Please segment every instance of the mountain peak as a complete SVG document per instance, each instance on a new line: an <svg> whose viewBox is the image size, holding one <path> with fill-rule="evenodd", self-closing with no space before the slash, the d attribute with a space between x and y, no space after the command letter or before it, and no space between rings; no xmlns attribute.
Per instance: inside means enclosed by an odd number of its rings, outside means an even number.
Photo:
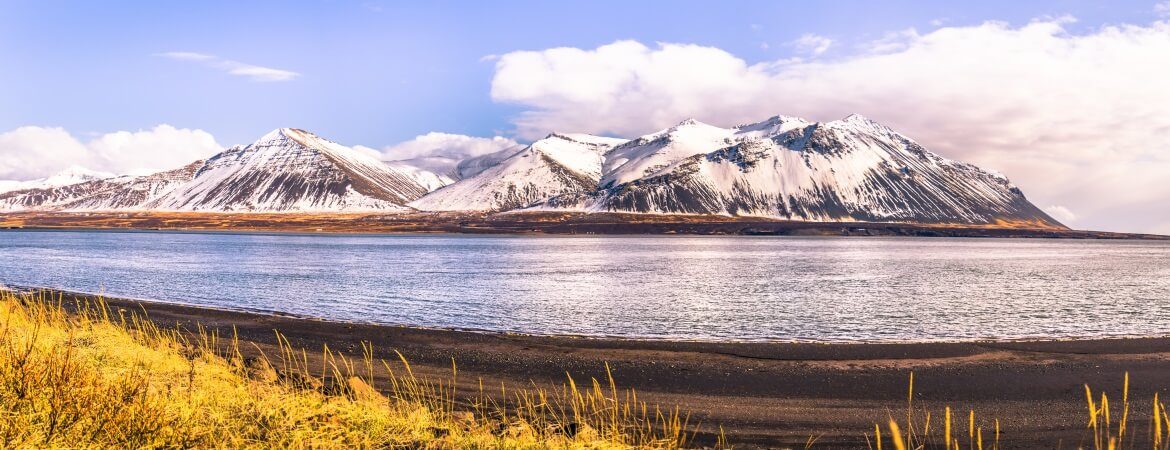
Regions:
<svg viewBox="0 0 1170 450"><path fill-rule="evenodd" d="M282 140L287 138L286 130L292 130L289 128L278 128L269 132L258 139L255 143L262 143L275 141Z"/></svg>
<svg viewBox="0 0 1170 450"><path fill-rule="evenodd" d="M850 123L883 126L879 123L869 118L857 113L853 113L840 120L841 122Z"/></svg>
<svg viewBox="0 0 1170 450"><path fill-rule="evenodd" d="M592 146L612 147L627 142L626 139L615 138L579 133L569 133L553 132L541 140L554 139L559 139Z"/></svg>
<svg viewBox="0 0 1170 450"><path fill-rule="evenodd" d="M688 118L684 120L673 126L668 129L672 131L682 129L699 127L700 128L719 128L701 121L694 118Z"/></svg>
<svg viewBox="0 0 1170 450"><path fill-rule="evenodd" d="M114 177L113 174L95 171L78 165L73 165L55 174L44 179L41 184L51 186L61 186L88 181L110 178Z"/></svg>
<svg viewBox="0 0 1170 450"><path fill-rule="evenodd" d="M754 123L739 125L733 128L740 134L749 137L761 137L775 135L797 128L808 125L810 122L802 118L782 115L777 115L763 121Z"/></svg>
<svg viewBox="0 0 1170 450"><path fill-rule="evenodd" d="M263 136L256 141L256 143L264 143L283 140L310 137L316 138L317 136L312 133L302 129L286 127L282 127L273 130Z"/></svg>
<svg viewBox="0 0 1170 450"><path fill-rule="evenodd" d="M563 133L554 131L555 132L551 132L543 138L537 141L552 139L573 140L567 133Z"/></svg>
<svg viewBox="0 0 1170 450"><path fill-rule="evenodd" d="M852 114L842 119L825 123L831 127L835 126L839 128L843 127L858 130L867 130L871 132L876 132L881 134L896 133L890 128L867 117L857 114Z"/></svg>
<svg viewBox="0 0 1170 450"><path fill-rule="evenodd" d="M693 118L688 118L671 127L649 135L643 136L638 139L649 140L653 140L664 137L675 138L680 134L688 134L701 133L705 134L716 133L720 131L726 131L725 129L705 123Z"/></svg>
<svg viewBox="0 0 1170 450"><path fill-rule="evenodd" d="M261 146L282 145L288 142L298 145L310 150L317 151L342 151L345 153L353 153L352 149L341 145L303 129L286 127L273 130L262 137L251 145L253 147Z"/></svg>

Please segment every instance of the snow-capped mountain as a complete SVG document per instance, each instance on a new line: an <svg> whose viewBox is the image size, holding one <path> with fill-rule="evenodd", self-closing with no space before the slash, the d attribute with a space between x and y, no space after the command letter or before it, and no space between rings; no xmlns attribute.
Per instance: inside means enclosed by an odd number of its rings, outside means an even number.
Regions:
<svg viewBox="0 0 1170 450"><path fill-rule="evenodd" d="M426 211L501 211L529 206L561 194L589 192L596 189L601 176L603 162L608 151L625 140L579 134L553 134L509 155L493 154L498 160L491 158L477 160L475 165L463 166L461 172L469 177L437 190L410 204L414 208Z"/></svg>
<svg viewBox="0 0 1170 450"><path fill-rule="evenodd" d="M666 166L690 157L726 147L747 138L777 135L788 130L809 124L802 119L777 116L763 122L726 129L706 124L693 119L688 119L670 128L635 139L615 148L605 157L604 174L600 184L604 187L610 187L634 181L652 174Z"/></svg>
<svg viewBox="0 0 1170 450"><path fill-rule="evenodd" d="M90 170L79 166L72 166L64 170L48 177L36 180L24 181L0 180L0 193L10 192L18 190L37 189L44 189L65 186L90 181L114 177L114 174Z"/></svg>
<svg viewBox="0 0 1170 450"><path fill-rule="evenodd" d="M402 205L426 194L429 190L412 174L393 168L371 156L298 129L282 128L269 133L250 145L233 147L208 159L189 182L185 183L146 207L150 209L204 211L321 211L396 210L405 209Z"/></svg>
<svg viewBox="0 0 1170 450"><path fill-rule="evenodd" d="M0 209L9 210L43 209L70 211L113 210L217 211L270 212L300 211L309 212L388 210L409 211L405 204L442 185L436 175L419 169L391 166L361 152L324 139L303 130L283 128L269 133L250 145L233 147L221 153L179 169L141 177L119 177L59 187L21 190L0 194Z"/></svg>
<svg viewBox="0 0 1170 450"><path fill-rule="evenodd" d="M140 177L124 176L98 179L54 187L19 190L0 194L0 211L9 210L48 210L81 211L134 209L155 200L175 187L190 180L196 170L203 164L201 160L181 168Z"/></svg>
<svg viewBox="0 0 1170 450"><path fill-rule="evenodd" d="M821 123L778 117L759 123L725 130L689 121L614 149L609 158L632 156L604 176L598 190L549 198L539 209L652 213L710 214L763 217L807 221L850 221L984 224L1006 223L1059 224L1029 202L1005 177L933 154L910 139L862 116L854 115L843 120ZM717 148L703 153L692 150L712 143ZM631 175L628 166L644 176Z"/></svg>
<svg viewBox="0 0 1170 450"><path fill-rule="evenodd" d="M435 190L439 188L455 182L455 179L450 176L436 173L411 164L406 161L387 161L383 163L392 169L410 178L424 188L428 192Z"/></svg>
<svg viewBox="0 0 1170 450"><path fill-rule="evenodd" d="M479 153L465 149L447 149L439 148L435 149L429 154L406 159L402 159L386 162L394 166L407 167L412 169L435 174L445 185L469 177L468 172L469 167L476 173L475 167L486 168L485 165L493 165L501 159L500 155L509 155L523 149L524 145L515 145L487 154ZM503 137L496 140L504 141Z"/></svg>
<svg viewBox="0 0 1170 450"><path fill-rule="evenodd" d="M795 221L848 222L854 221L1064 227L1030 203L1004 176L931 153L910 138L857 114L838 121L814 122L779 115L758 123L723 128L688 120L667 129L631 140L556 132L523 148L512 148L444 164L442 175L405 161L383 162L370 154L323 139L306 131L282 127L251 144L235 147L185 167L142 177L75 174L42 183L0 192L0 211L35 210L73 211L136 210L229 212L474 211L561 211L746 216Z"/></svg>

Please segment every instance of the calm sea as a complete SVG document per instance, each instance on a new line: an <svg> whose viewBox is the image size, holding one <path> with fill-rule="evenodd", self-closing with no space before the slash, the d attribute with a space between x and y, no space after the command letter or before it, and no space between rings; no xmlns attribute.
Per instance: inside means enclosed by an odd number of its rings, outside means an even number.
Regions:
<svg viewBox="0 0 1170 450"><path fill-rule="evenodd" d="M227 234L143 232L72 232L0 231L0 284L38 286L242 310L285 313L344 321L531 333L708 340L925 341L994 338L1055 338L1170 334L1170 242L908 238L813 238L640 236L571 237L425 235L367 236Z"/></svg>

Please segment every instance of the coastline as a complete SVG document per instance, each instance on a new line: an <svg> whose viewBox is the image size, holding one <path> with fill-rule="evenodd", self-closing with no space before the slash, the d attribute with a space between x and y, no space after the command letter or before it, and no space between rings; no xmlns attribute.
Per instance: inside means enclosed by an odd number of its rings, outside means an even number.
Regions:
<svg viewBox="0 0 1170 450"><path fill-rule="evenodd" d="M41 230L75 230L94 231L117 230L196 232L240 232L338 234L432 234L437 233L525 235L738 235L761 236L884 236L927 237L1110 239L1137 239L1170 240L1170 236L1035 227L1031 224L970 225L849 222L808 222L742 217L593 213L512 212L508 213L380 213L218 213L162 212L104 212L82 213L47 212L0 212L0 229Z"/></svg>
<svg viewBox="0 0 1170 450"><path fill-rule="evenodd" d="M848 448L865 445L863 433L892 411L905 410L908 373L915 372L915 406L939 410L946 404L958 410L975 409L981 417L998 418L1004 423L1004 444L1010 447L1077 446L1085 436L1083 385L1118 392L1124 372L1130 372L1134 398L1149 398L1170 369L1170 337L1108 339L910 343L707 342L543 336L348 323L148 301L107 298L109 307L126 311L143 311L159 325L195 330L198 324L228 337L237 332L244 348L271 349L278 329L294 346L313 351L325 347L351 354L360 353L364 341L373 344L376 358L394 359L399 350L420 373L442 378L450 373L452 360L459 366L461 391L474 392L480 379L487 385L560 387L568 373L578 380L603 377L607 362L620 386L636 389L642 399L667 407L677 405L701 425L696 444L711 444L721 425L730 440L741 448L800 445L817 435L820 446ZM61 293L65 305L89 295Z"/></svg>
<svg viewBox="0 0 1170 450"><path fill-rule="evenodd" d="M0 283L0 291L27 292L44 292L76 298L99 298L107 302L149 305L156 307L166 306L212 312L235 313L260 317L270 316L276 318L325 323L337 326L364 326L429 332L527 338L541 340L565 340L576 343L593 340L603 342L626 342L640 344L712 346L759 346L782 345L823 347L828 346L875 346L1028 344L1091 342L1103 345L1134 340L1166 340L1170 346L1170 331L1161 335L1137 335L1125 334L1096 336L1088 335L1077 335L1053 337L1034 336L1016 337L988 337L949 339L886 339L864 340L787 339L773 338L750 339L696 338L577 334L567 333L545 334L506 330L432 326L340 320L271 310L201 305L195 303L113 295L95 292L36 286L8 285ZM132 230L107 230L111 232L140 232ZM203 231L190 231L190 233L203 233Z"/></svg>

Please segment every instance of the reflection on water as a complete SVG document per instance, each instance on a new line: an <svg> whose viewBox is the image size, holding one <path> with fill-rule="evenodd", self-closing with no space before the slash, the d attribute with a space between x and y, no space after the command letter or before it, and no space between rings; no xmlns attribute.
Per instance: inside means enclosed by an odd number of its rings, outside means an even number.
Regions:
<svg viewBox="0 0 1170 450"><path fill-rule="evenodd" d="M997 338L1144 335L1170 333L1170 243L1141 241L630 236L580 237L456 236L356 236L0 231L0 283L41 286L240 309L274 311L339 320L536 333L694 339L787 340L943 340Z"/></svg>

